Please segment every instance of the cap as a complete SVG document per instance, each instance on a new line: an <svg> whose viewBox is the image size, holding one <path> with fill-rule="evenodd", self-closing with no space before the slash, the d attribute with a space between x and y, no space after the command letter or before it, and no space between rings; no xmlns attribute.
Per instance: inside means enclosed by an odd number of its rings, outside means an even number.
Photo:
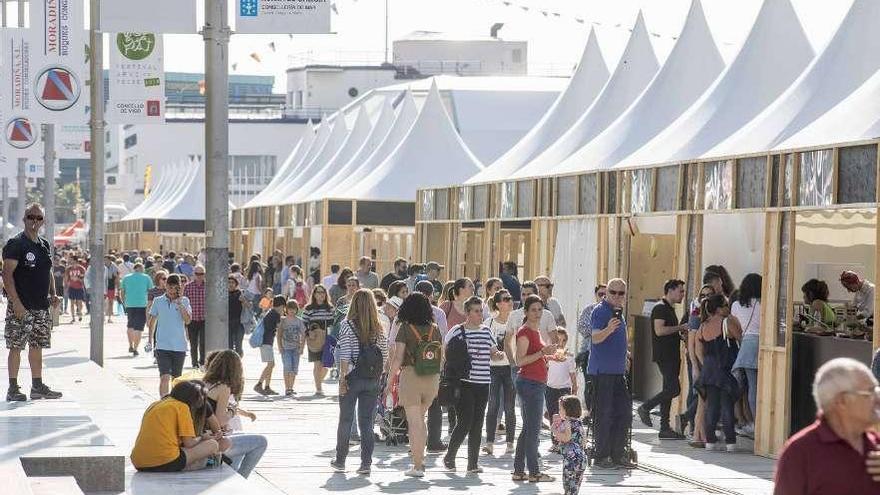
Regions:
<svg viewBox="0 0 880 495"><path fill-rule="evenodd" d="M426 263L426 270L441 270L445 268L445 266L433 261Z"/></svg>
<svg viewBox="0 0 880 495"><path fill-rule="evenodd" d="M387 302L396 309L399 309L403 301L400 297L396 296L392 296L394 297L389 298Z"/></svg>
<svg viewBox="0 0 880 495"><path fill-rule="evenodd" d="M852 271L846 271L842 272L840 276L840 282L845 284L852 285L858 284L861 282L860 278L858 274Z"/></svg>

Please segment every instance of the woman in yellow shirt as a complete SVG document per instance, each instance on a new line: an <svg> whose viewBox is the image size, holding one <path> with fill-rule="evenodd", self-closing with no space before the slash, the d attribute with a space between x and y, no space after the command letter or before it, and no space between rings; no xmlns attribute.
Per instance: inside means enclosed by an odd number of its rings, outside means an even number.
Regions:
<svg viewBox="0 0 880 495"><path fill-rule="evenodd" d="M208 418L214 414L207 401L207 391L204 383L199 380L178 382L167 396L151 405L145 412L137 439L131 454L132 463L138 471L159 472L174 472L203 468L207 459L218 455L229 447L229 441L210 432L197 436L196 431L201 430Z"/></svg>

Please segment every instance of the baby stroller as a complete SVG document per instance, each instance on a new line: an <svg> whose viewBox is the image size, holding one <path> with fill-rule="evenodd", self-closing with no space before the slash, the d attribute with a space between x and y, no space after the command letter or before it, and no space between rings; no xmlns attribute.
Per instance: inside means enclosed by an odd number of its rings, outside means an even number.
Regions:
<svg viewBox="0 0 880 495"><path fill-rule="evenodd" d="M389 380L388 375L384 375L380 382L380 387L383 392L378 399L378 417L381 440L385 442L387 446L393 446L402 445L408 443L408 428L404 408L398 404L398 382L399 374L391 378L392 385L388 394L383 393Z"/></svg>
<svg viewBox="0 0 880 495"><path fill-rule="evenodd" d="M597 400L595 388L590 387L585 397L590 403L586 405L586 415L582 419L582 423L584 430L584 448L587 458L588 465L592 466L593 462L596 458L595 434L596 420L595 416L596 412L596 402ZM632 447L632 429L631 424L627 426L626 436L625 455L632 463L638 463L638 454ZM626 377L627 387L631 394L631 373L627 372Z"/></svg>

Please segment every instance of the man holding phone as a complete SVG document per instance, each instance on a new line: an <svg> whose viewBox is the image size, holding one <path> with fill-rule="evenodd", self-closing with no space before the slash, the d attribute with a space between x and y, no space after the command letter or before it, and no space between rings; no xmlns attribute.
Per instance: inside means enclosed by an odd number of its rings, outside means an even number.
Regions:
<svg viewBox="0 0 880 495"><path fill-rule="evenodd" d="M187 348L186 325L190 323L192 316L192 310L188 298L182 295L180 276L176 274L170 274L166 280L166 293L155 298L150 307L148 325L155 336L156 357L160 375L159 397L164 397L169 391L171 379L181 376Z"/></svg>
<svg viewBox="0 0 880 495"><path fill-rule="evenodd" d="M595 416L596 467L606 469L621 468L630 469L637 467L627 456L626 445L626 435L632 421L632 401L626 383L625 376L627 363L627 329L623 311L627 288L625 280L616 278L609 281L607 285L606 298L594 309L591 317L592 339L592 347L587 370L593 378L593 409Z"/></svg>

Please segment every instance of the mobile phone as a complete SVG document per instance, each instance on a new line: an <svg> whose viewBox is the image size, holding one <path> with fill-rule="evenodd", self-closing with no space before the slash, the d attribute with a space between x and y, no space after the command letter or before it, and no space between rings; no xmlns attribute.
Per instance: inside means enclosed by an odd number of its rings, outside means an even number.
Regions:
<svg viewBox="0 0 880 495"><path fill-rule="evenodd" d="M622 308L617 308L613 310L613 312L612 317L622 321Z"/></svg>

